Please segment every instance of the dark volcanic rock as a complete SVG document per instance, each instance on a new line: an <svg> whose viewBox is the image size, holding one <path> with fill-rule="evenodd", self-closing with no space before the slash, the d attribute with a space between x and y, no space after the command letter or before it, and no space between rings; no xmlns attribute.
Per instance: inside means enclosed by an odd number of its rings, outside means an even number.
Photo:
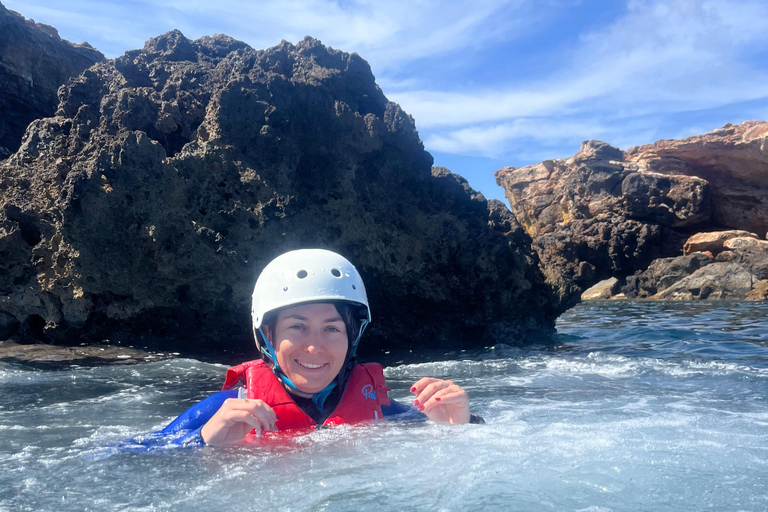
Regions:
<svg viewBox="0 0 768 512"><path fill-rule="evenodd" d="M627 277L627 284L621 291L630 297L648 298L669 287L692 274L701 268L715 262L712 258L700 252L688 255L668 258L661 258L653 261L646 270L635 275Z"/></svg>
<svg viewBox="0 0 768 512"><path fill-rule="evenodd" d="M28 20L0 4L0 160L17 151L26 127L35 119L52 116L58 103L57 92L61 85L95 63L106 60L102 54L86 44L74 45L60 38L55 28Z"/></svg>
<svg viewBox="0 0 768 512"><path fill-rule="evenodd" d="M523 343L530 334L551 332L560 306L544 282L529 240L506 207L471 190L462 178L438 167L431 171L432 156L425 152L410 116L384 97L364 59L328 48L311 38L259 52L224 35L192 41L175 31L149 41L144 48L89 69L63 89L56 117L33 122L18 152L0 165L0 312L3 329L26 338L62 342L143 337L183 342L187 350L202 346L240 349L251 346L249 307L251 290L260 269L277 254L300 247L321 247L339 251L356 264L367 285L374 315L368 347L483 346L493 342Z"/></svg>
<svg viewBox="0 0 768 512"><path fill-rule="evenodd" d="M590 141L571 159L548 161L522 168L508 167L497 172L497 182L504 188L512 210L534 242L545 274L566 303L573 304L586 287L608 277L624 278L634 272L644 270L654 258L678 256L684 241L696 232L729 229L765 233L768 225L768 122L749 121L737 126L731 125L707 134L682 140L660 141L654 144L630 149L625 153L602 142ZM629 289L639 293L639 283L630 282Z"/></svg>

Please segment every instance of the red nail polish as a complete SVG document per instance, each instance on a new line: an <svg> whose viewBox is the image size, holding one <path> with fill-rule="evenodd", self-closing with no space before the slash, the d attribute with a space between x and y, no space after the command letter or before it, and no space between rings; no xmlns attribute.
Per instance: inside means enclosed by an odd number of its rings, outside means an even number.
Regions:
<svg viewBox="0 0 768 512"><path fill-rule="evenodd" d="M420 411L424 410L425 406L424 405L420 405L419 407L418 405L418 410Z"/></svg>
<svg viewBox="0 0 768 512"><path fill-rule="evenodd" d="M442 399L438 397L435 397L436 402L437 401L439 401Z"/></svg>
<svg viewBox="0 0 768 512"><path fill-rule="evenodd" d="M414 400L412 404L412 405L416 406L419 405L419 401L418 400Z"/></svg>
<svg viewBox="0 0 768 512"><path fill-rule="evenodd" d="M410 390L411 392L415 392L416 388L415 386L411 387Z"/></svg>

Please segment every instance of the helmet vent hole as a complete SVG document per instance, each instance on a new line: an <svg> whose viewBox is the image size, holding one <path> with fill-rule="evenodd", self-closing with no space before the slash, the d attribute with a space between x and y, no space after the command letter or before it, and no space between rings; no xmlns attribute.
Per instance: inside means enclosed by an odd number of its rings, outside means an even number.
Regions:
<svg viewBox="0 0 768 512"><path fill-rule="evenodd" d="M353 283L352 288L354 290L356 290L356 287Z"/></svg>
<svg viewBox="0 0 768 512"><path fill-rule="evenodd" d="M300 270L299 272L298 270L297 277L300 279L305 279L308 275L308 274L306 270Z"/></svg>
<svg viewBox="0 0 768 512"><path fill-rule="evenodd" d="M334 277L339 278L341 277L341 271L335 268L331 270L331 273Z"/></svg>
<svg viewBox="0 0 768 512"><path fill-rule="evenodd" d="M284 292L287 292L288 288L287 286L284 286L283 289Z"/></svg>

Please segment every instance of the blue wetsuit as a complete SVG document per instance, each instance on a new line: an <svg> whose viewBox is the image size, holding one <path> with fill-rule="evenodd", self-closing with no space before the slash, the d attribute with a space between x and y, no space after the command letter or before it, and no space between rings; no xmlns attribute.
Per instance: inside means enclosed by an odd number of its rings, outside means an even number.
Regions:
<svg viewBox="0 0 768 512"><path fill-rule="evenodd" d="M142 451L177 446L195 446L204 444L200 433L201 429L219 409L225 400L238 397L238 389L232 389L215 393L199 402L184 412L163 429L153 433L134 438L120 445L119 450L124 451L138 450ZM414 407L401 404L390 399L391 406L380 406L384 417L402 419L426 421L427 417Z"/></svg>

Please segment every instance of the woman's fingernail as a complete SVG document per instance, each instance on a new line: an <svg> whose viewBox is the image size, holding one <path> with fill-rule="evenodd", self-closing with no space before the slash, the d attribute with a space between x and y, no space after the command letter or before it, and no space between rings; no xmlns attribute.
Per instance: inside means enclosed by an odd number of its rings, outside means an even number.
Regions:
<svg viewBox="0 0 768 512"><path fill-rule="evenodd" d="M425 406L424 405L420 405L419 407L418 405L418 410L420 411L424 410Z"/></svg>
<svg viewBox="0 0 768 512"><path fill-rule="evenodd" d="M410 388L411 393L412 392L415 392L416 391L416 387L414 386Z"/></svg>
<svg viewBox="0 0 768 512"><path fill-rule="evenodd" d="M419 401L418 400L414 400L412 404L412 405L417 406L419 405Z"/></svg>
<svg viewBox="0 0 768 512"><path fill-rule="evenodd" d="M435 397L436 402L437 401L439 401L442 399L438 397Z"/></svg>

